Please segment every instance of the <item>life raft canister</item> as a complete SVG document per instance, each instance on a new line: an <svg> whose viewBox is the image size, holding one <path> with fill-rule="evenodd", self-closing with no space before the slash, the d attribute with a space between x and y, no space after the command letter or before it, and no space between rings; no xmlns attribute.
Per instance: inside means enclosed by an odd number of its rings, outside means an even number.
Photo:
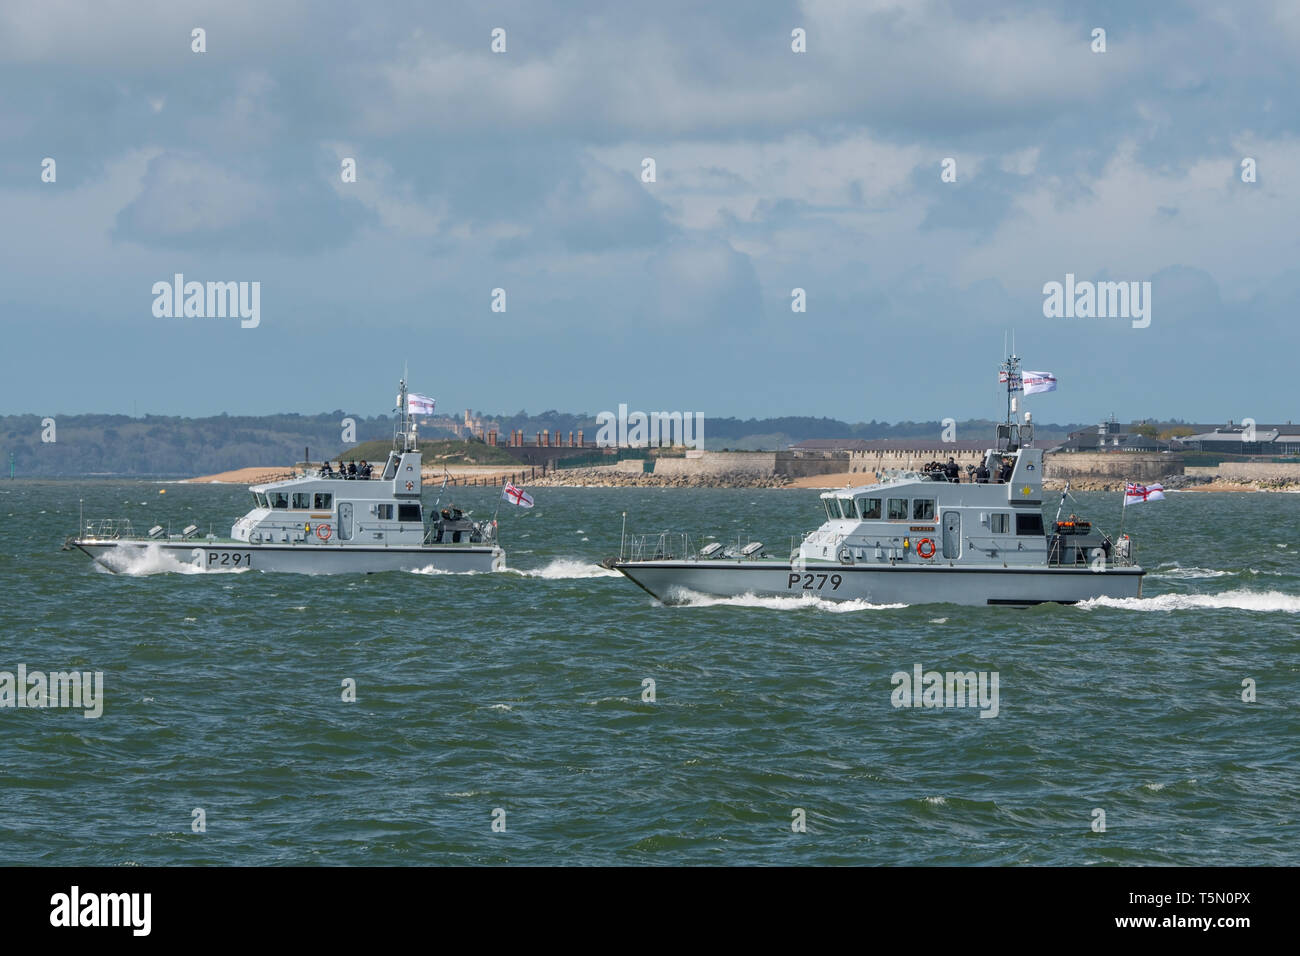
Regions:
<svg viewBox="0 0 1300 956"><path fill-rule="evenodd" d="M933 541L928 538L922 538L917 544L916 551L917 555L924 559L929 559L933 557L935 553L935 546Z"/></svg>
<svg viewBox="0 0 1300 956"><path fill-rule="evenodd" d="M323 541L327 541L331 535L331 526L328 524L321 524L316 527L315 533L318 538Z"/></svg>

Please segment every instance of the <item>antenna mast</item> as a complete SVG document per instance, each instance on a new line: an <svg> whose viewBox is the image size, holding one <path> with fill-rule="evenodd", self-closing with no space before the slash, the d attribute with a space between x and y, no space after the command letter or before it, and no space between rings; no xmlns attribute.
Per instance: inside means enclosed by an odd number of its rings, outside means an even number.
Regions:
<svg viewBox="0 0 1300 956"><path fill-rule="evenodd" d="M408 392L406 379L402 378L399 382L399 394L398 398L400 415L398 428L400 436L400 452L414 451L414 426L409 413L409 404L407 396ZM398 444L398 438L396 434L394 445Z"/></svg>
<svg viewBox="0 0 1300 956"><path fill-rule="evenodd" d="M1020 358L1013 353L1002 364L1001 369L1006 378L1007 394L1006 414L1005 423L1009 425L1014 423L1014 416L1012 410L1013 396L1020 384Z"/></svg>
<svg viewBox="0 0 1300 956"><path fill-rule="evenodd" d="M1018 429L1015 423L1012 408L1014 400L1014 393L1021 385L1020 358L1013 352L1001 363L1001 372L1006 384L1006 415L1004 424L997 427L999 445L1004 437L1007 443L1005 451L1013 451L1019 446Z"/></svg>

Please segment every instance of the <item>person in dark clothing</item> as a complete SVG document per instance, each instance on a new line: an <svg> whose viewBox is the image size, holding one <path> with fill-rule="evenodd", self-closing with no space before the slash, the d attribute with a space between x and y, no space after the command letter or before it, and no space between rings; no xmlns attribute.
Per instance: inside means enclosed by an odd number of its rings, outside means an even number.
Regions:
<svg viewBox="0 0 1300 956"><path fill-rule="evenodd" d="M989 470L984 462L981 462L975 472L975 481L978 483L988 483L990 474Z"/></svg>
<svg viewBox="0 0 1300 956"><path fill-rule="evenodd" d="M1012 476L1013 468L1013 460L1009 458L1004 458L1003 463L999 477L999 482L1004 483L1008 482Z"/></svg>
<svg viewBox="0 0 1300 956"><path fill-rule="evenodd" d="M358 471L355 460L349 463L348 470L348 477L354 479L357 477Z"/></svg>
<svg viewBox="0 0 1300 956"><path fill-rule="evenodd" d="M358 472L361 478L368 479L372 476L372 467L366 460L362 460Z"/></svg>
<svg viewBox="0 0 1300 956"><path fill-rule="evenodd" d="M960 472L959 467L955 462L953 458L949 457L947 463L944 467L944 473L946 478L952 482L960 481Z"/></svg>

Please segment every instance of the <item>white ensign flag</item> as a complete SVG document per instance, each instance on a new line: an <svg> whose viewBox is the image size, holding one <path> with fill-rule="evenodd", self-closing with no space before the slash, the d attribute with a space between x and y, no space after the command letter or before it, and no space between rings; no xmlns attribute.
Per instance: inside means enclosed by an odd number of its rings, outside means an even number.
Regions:
<svg viewBox="0 0 1300 956"><path fill-rule="evenodd" d="M1055 391L1057 387L1057 380L1054 374L1045 372L1025 371L1022 377L1024 395L1029 395L1037 393Z"/></svg>
<svg viewBox="0 0 1300 956"><path fill-rule="evenodd" d="M434 411L436 402L435 399L415 393L408 393L408 414L431 415Z"/></svg>
<svg viewBox="0 0 1300 956"><path fill-rule="evenodd" d="M533 498L525 492L513 485L513 483L507 483L503 489L502 497L514 505L525 508L531 508L535 505Z"/></svg>
<svg viewBox="0 0 1300 956"><path fill-rule="evenodd" d="M1165 498L1161 484L1157 483L1149 485L1145 485L1134 483L1126 483L1124 505L1148 501L1161 500Z"/></svg>

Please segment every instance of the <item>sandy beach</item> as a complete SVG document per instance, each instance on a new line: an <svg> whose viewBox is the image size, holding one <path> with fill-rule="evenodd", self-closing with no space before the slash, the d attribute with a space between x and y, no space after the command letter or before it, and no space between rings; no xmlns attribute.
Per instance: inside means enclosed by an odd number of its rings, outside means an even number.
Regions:
<svg viewBox="0 0 1300 956"><path fill-rule="evenodd" d="M208 483L255 484L292 476L296 473L294 466L283 466L251 467L232 470L210 475L185 479L191 483ZM499 482L503 478L508 478L511 474L518 475L529 470L523 465L512 468L493 465L448 465L445 471L451 478L461 482L473 479ZM440 482L443 474L442 466L422 468L422 477L425 484L436 481Z"/></svg>
<svg viewBox="0 0 1300 956"><path fill-rule="evenodd" d="M254 484L292 475L293 471L291 466L279 467L252 467L233 470L211 475L186 479L187 482L200 483L215 483Z"/></svg>
<svg viewBox="0 0 1300 956"><path fill-rule="evenodd" d="M652 475L633 475L598 469L576 469L567 475L564 470L549 472L543 480L531 481L521 475L529 470L522 465L513 469L482 465L455 465L446 467L446 472L457 485L469 482L498 484L512 476L522 485L593 487L651 486L761 487L834 490L872 483L873 476L861 473L840 473L808 476L792 479L783 477L766 480L746 476L747 480L710 476L707 480L657 479ZM244 468L188 479L191 483L222 483L250 485L293 476L292 466ZM1253 484L1217 481L1166 488L1170 492L1193 492L1226 493L1284 491L1297 490L1298 486L1258 486ZM1076 479L1070 485L1076 491L1120 491L1122 483L1115 481ZM441 482L442 468L425 468L423 474L424 485ZM1063 490L1064 480L1046 479L1043 490L1050 492Z"/></svg>

